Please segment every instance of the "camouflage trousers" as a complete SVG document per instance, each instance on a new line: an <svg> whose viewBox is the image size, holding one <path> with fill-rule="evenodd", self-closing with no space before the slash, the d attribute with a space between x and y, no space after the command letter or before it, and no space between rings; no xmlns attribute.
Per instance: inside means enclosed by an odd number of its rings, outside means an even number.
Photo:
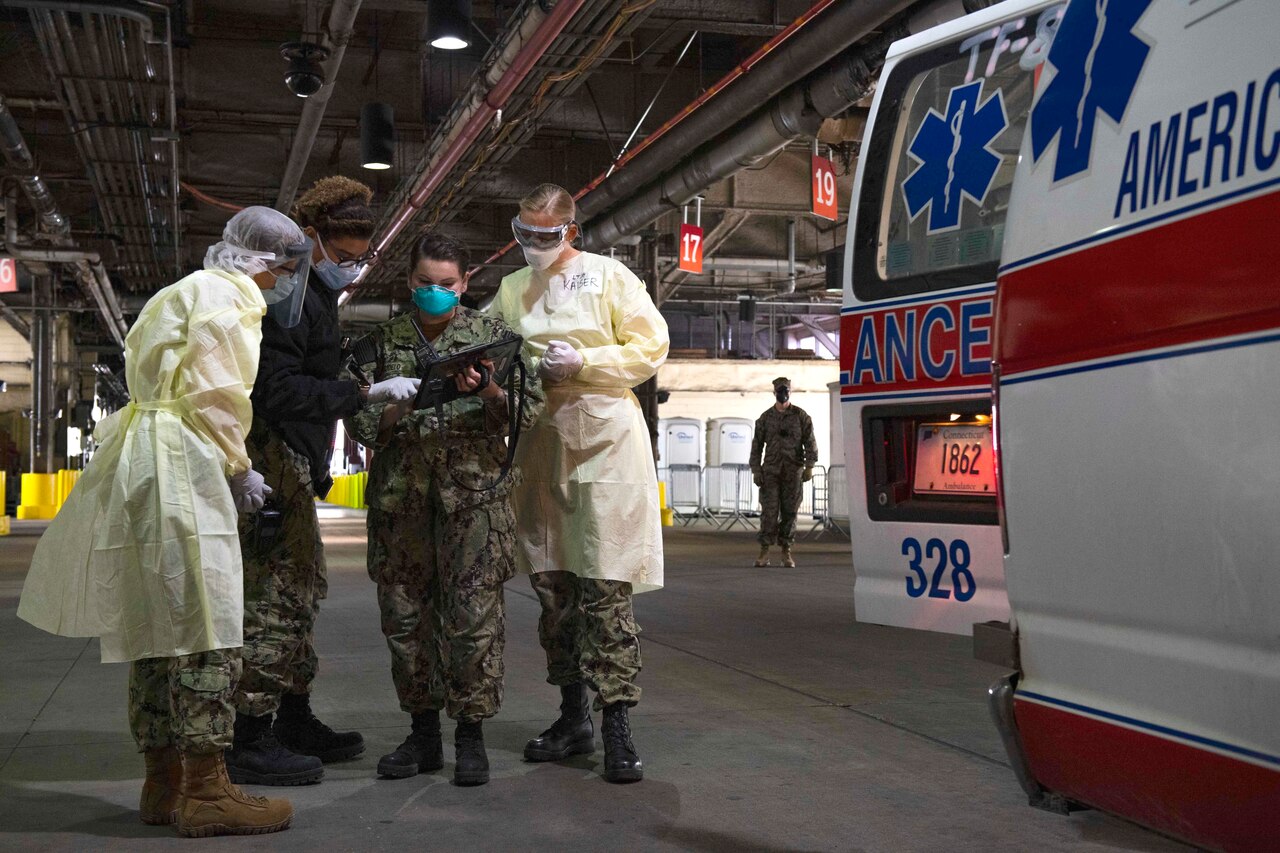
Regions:
<svg viewBox="0 0 1280 853"><path fill-rule="evenodd" d="M392 675L402 710L411 713L442 709L451 719L474 722L496 715L503 698L505 627L504 581L514 574L514 519L509 502L504 499L446 513L438 500L427 499L418 511L390 513L371 508L368 517L370 578L376 582L382 629L392 657Z"/></svg>
<svg viewBox="0 0 1280 853"><path fill-rule="evenodd" d="M224 649L176 657L147 658L134 661L131 666L128 693L128 713L131 730L140 751L172 745L182 752L207 753L229 749L232 743L235 714L232 695L241 670L240 649Z"/></svg>
<svg viewBox="0 0 1280 853"><path fill-rule="evenodd" d="M641 654L638 634L640 630L633 613L631 583L587 578L563 570L531 574L531 584L541 603L539 638L547 657L549 684L562 687L582 680L598 692L594 705L598 711L605 705L621 702L634 706L639 700L642 691L636 683L641 667Z"/></svg>
<svg viewBox="0 0 1280 853"><path fill-rule="evenodd" d="M759 496L761 508L760 531L757 538L761 545L779 544L789 548L795 541L795 526L797 511L802 500L803 491L802 472L798 469L785 469L775 472L762 472Z"/></svg>
<svg viewBox="0 0 1280 853"><path fill-rule="evenodd" d="M257 717L276 712L285 693L308 694L319 666L312 638L320 600L327 595L326 567L308 462L289 448L277 434L256 425L246 444L254 467L272 489L266 508L280 510L282 526L274 541L263 544L255 534L257 515L245 516L239 525L244 569L244 672L234 700L238 712Z"/></svg>

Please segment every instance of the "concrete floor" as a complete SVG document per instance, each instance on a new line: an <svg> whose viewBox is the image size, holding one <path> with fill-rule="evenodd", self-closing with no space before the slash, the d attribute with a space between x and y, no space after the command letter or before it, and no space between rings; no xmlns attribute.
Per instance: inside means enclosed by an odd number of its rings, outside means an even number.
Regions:
<svg viewBox="0 0 1280 853"><path fill-rule="evenodd" d="M537 606L523 577L508 585L506 706L485 728L494 779L479 789L453 787L450 746L444 772L397 781L375 779L375 761L406 735L407 719L397 708L371 584L365 574L362 518L326 519L331 591L317 626L322 668L312 704L335 727L362 730L369 750L355 761L328 766L322 785L251 791L284 793L297 808L293 829L278 835L179 843L171 828L144 826L136 815L143 765L128 734L125 713L126 666L99 664L97 642L51 637L18 620L14 610L37 531L28 523L0 542L0 850L152 850L168 845L274 850L664 850L731 851L815 850L926 851L1186 850L1180 845L1096 811L1062 817L1030 809L1007 764L984 707L984 687L1002 671L971 659L968 639L854 623L848 542L801 543L798 570L749 568L755 546L750 533L667 530L667 588L636 599L644 652L644 699L631 717L647 778L635 786L609 786L598 775L601 752L558 765L524 763L521 745L553 719L558 696L544 681L544 660L536 639Z"/></svg>

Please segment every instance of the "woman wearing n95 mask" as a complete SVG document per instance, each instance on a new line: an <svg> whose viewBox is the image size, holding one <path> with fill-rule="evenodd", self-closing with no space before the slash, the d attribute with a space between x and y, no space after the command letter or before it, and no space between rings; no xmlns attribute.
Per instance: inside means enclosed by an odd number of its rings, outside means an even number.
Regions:
<svg viewBox="0 0 1280 853"><path fill-rule="evenodd" d="M603 710L604 778L615 783L642 779L642 765L631 738L627 711L640 700L636 680L642 664L631 595L663 586L663 553L656 476L649 432L632 388L655 375L669 349L667 326L641 283L620 261L572 248L578 233L573 198L561 187L544 183L523 200L511 226L530 266L505 278L490 310L525 338L525 352L544 381L547 408L519 446L516 456L526 478L513 494L517 520L519 569L528 573L543 608L538 633L548 659L548 681L562 690L561 715L547 731L525 745L526 759L547 762L595 750L588 689L596 690L595 708Z"/></svg>
<svg viewBox="0 0 1280 853"><path fill-rule="evenodd" d="M131 403L98 424L94 434L100 447L36 550L19 605L18 615L39 628L65 636L100 636L103 662L132 662L129 684L129 724L147 763L139 816L148 824L175 824L182 835L256 834L287 828L293 812L288 802L247 796L228 780L222 752L231 745L234 716L232 697L241 669L243 582L236 513L259 510L269 490L251 466L244 446L251 419L250 393L257 373L262 320L269 304L305 285L312 245L289 218L266 207L249 207L234 216L205 257L205 267L152 296L126 338L125 360Z"/></svg>

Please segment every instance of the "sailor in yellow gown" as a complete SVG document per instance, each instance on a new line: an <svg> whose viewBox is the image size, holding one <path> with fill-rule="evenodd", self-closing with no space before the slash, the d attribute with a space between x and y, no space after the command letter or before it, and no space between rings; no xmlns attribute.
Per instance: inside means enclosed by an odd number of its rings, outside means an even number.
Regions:
<svg viewBox="0 0 1280 853"><path fill-rule="evenodd" d="M243 612L243 579L236 513L259 510L269 490L251 467L244 443L251 421L250 393L257 373L262 319L269 303L286 310L305 289L311 246L291 219L266 207L250 207L235 215L205 257L205 268L160 291L149 300L126 338L125 360L131 403L97 425L98 450L67 501L37 546L17 614L38 628L67 637L100 637L103 662L132 662L128 701L131 728L147 763L139 816L148 824L176 824L181 835L253 834L287 828L293 812L289 802L246 796L227 780L222 751L231 745L234 714L231 695L239 675Z"/></svg>
<svg viewBox="0 0 1280 853"><path fill-rule="evenodd" d="M543 380L547 403L543 414L519 444L516 458L526 479L512 491L518 531L518 568L527 573L543 607L538 632L548 659L548 682L562 689L561 715L545 733L526 744L525 757L532 761L551 761L595 750L588 687L596 691L595 709L603 709L604 777L613 783L641 780L643 768L631 738L627 709L639 701L640 651L631 595L663 586L663 551L655 465L649 432L632 388L653 377L670 349L667 326L640 280L618 261L572 248L577 229L573 200L563 188L545 183L523 200L512 227L530 265L505 278L490 310L525 339L525 355Z"/></svg>

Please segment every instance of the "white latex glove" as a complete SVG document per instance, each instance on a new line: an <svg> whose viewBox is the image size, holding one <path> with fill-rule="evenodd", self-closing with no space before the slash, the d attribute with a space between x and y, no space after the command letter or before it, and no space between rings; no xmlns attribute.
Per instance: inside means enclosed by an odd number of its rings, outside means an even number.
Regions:
<svg viewBox="0 0 1280 853"><path fill-rule="evenodd" d="M230 480L230 486L233 499L238 511L243 514L248 514L259 511L264 504L266 497L271 494L273 490L265 484L264 477L253 469L249 468L239 474L233 476Z"/></svg>
<svg viewBox="0 0 1280 853"><path fill-rule="evenodd" d="M539 372L542 377L553 382L558 382L566 380L577 374L583 367L583 357L572 345L563 341L551 340L539 366Z"/></svg>
<svg viewBox="0 0 1280 853"><path fill-rule="evenodd" d="M415 398L419 389L421 380L417 378L395 377L370 385L367 399L369 403L389 402L394 403L406 402Z"/></svg>

